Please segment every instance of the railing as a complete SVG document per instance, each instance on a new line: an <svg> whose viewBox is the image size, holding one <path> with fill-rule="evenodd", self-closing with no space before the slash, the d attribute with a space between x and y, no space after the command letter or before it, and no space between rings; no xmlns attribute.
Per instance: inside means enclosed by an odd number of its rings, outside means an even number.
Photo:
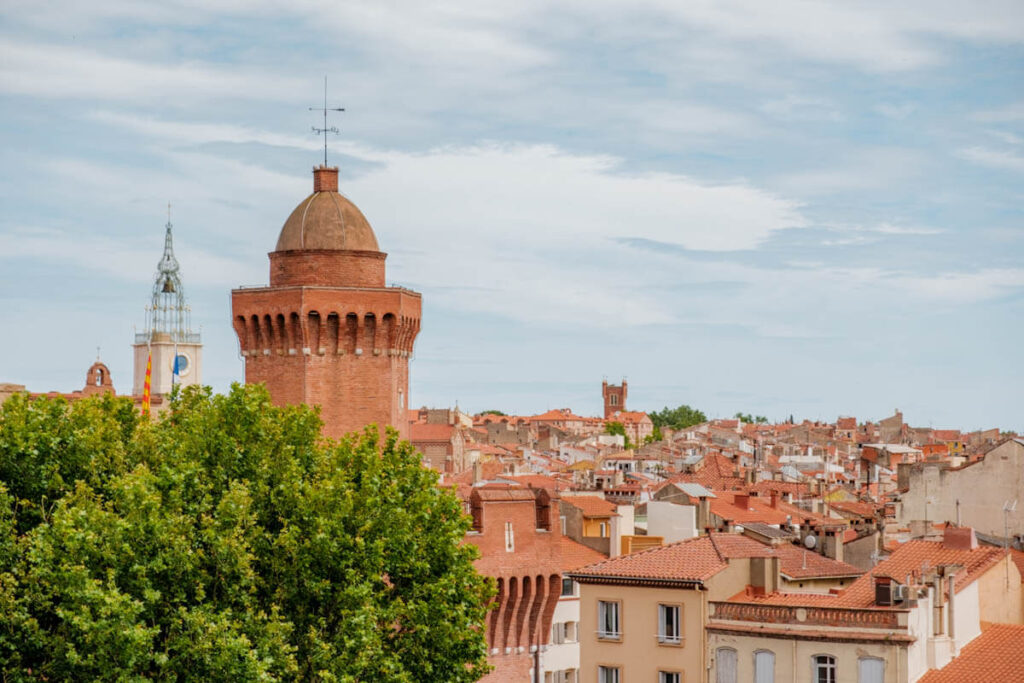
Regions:
<svg viewBox="0 0 1024 683"><path fill-rule="evenodd" d="M182 333L137 332L135 335L135 344L145 344L151 342L167 342L176 343L197 344L201 343L201 334L192 332Z"/></svg>
<svg viewBox="0 0 1024 683"><path fill-rule="evenodd" d="M718 620L756 622L768 624L787 624L842 627L863 627L885 629L901 629L898 611L885 609L879 610L871 609L811 607L722 602L711 602L713 612L710 618Z"/></svg>

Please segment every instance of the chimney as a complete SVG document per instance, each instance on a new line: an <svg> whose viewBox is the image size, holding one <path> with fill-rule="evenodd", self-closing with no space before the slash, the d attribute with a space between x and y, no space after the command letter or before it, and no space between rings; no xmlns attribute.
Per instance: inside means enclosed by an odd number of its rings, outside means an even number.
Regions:
<svg viewBox="0 0 1024 683"><path fill-rule="evenodd" d="M736 493L734 499L734 505L745 510L749 509L750 505L750 497L749 493Z"/></svg>
<svg viewBox="0 0 1024 683"><path fill-rule="evenodd" d="M979 547L973 527L954 527L950 526L945 528L943 538L943 544L948 548L962 550L973 550Z"/></svg>
<svg viewBox="0 0 1024 683"><path fill-rule="evenodd" d="M472 480L473 484L479 483L483 478L482 463L479 459L473 462L473 473Z"/></svg>
<svg viewBox="0 0 1024 683"><path fill-rule="evenodd" d="M698 499L696 524L699 534L705 530L710 526L710 500L706 497L703 496Z"/></svg>
<svg viewBox="0 0 1024 683"><path fill-rule="evenodd" d="M338 168L321 165L313 168L314 180L314 192L338 192Z"/></svg>
<svg viewBox="0 0 1024 683"><path fill-rule="evenodd" d="M770 493L770 508L778 508L778 500L779 496L778 491L772 490Z"/></svg>

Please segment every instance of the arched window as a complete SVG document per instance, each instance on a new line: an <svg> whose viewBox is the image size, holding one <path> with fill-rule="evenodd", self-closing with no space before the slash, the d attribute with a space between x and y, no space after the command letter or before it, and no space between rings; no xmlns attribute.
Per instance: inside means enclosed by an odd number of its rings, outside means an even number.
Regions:
<svg viewBox="0 0 1024 683"><path fill-rule="evenodd" d="M774 683L774 676L775 656L772 651L764 650L759 650L754 653L754 668L755 674L754 679L755 683Z"/></svg>
<svg viewBox="0 0 1024 683"><path fill-rule="evenodd" d="M715 661L716 671L716 683L737 683L737 651L731 648L718 648L716 651Z"/></svg>
<svg viewBox="0 0 1024 683"><path fill-rule="evenodd" d="M830 655L816 655L812 657L812 683L837 683L836 662L835 657Z"/></svg>
<svg viewBox="0 0 1024 683"><path fill-rule="evenodd" d="M858 683L883 683L884 677L885 663L883 659L870 657L861 657L858 663Z"/></svg>

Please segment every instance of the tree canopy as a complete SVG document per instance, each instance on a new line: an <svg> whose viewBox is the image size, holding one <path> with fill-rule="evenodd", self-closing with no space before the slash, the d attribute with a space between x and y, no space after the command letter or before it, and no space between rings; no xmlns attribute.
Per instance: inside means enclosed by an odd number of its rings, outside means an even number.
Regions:
<svg viewBox="0 0 1024 683"><path fill-rule="evenodd" d="M483 622L492 586L472 568L477 549L461 541L470 524L454 494L437 486L436 474L422 467L417 453L391 430L382 440L374 427L336 443L321 438L318 414L306 407L275 408L264 388L234 385L227 396L192 387L173 399L168 416L153 424L138 418L129 399L104 396L73 402L15 396L0 406L0 665L5 681L80 680L111 681L472 681L487 671Z"/></svg>
<svg viewBox="0 0 1024 683"><path fill-rule="evenodd" d="M605 423L605 433L609 435L620 435L624 437L624 448L629 449L632 445L623 423L616 421L610 421Z"/></svg>
<svg viewBox="0 0 1024 683"><path fill-rule="evenodd" d="M745 423L767 424L769 421L767 417L758 415L759 416L737 412L734 416L735 419Z"/></svg>
<svg viewBox="0 0 1024 683"><path fill-rule="evenodd" d="M681 405L675 408L664 407L661 411L655 411L648 414L657 429L667 427L671 429L682 429L708 421L706 415L701 411L686 405Z"/></svg>

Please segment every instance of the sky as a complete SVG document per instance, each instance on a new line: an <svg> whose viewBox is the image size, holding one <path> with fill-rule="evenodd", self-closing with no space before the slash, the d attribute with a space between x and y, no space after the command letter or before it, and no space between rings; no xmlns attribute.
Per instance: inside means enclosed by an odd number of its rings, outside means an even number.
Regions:
<svg viewBox="0 0 1024 683"><path fill-rule="evenodd" d="M221 392L244 375L230 319L230 289L268 282L268 258L284 219L311 190L311 167L323 160L322 139L313 134L327 76L329 105L347 109L330 120L329 160L340 167L341 191L363 210L388 256L388 281L423 292L423 322L411 368L410 404L527 414L568 406L581 415L601 413L600 380L629 379L629 409L653 410L685 403L722 418L740 411L779 419L883 418L899 408L914 426L1024 429L1024 4L1018 2L811 2L802 0L473 2L64 1L7 0L0 7L0 377L38 391L80 389L98 348L119 391L131 391L133 328L142 326L171 202L176 254L204 351L203 381Z"/></svg>

